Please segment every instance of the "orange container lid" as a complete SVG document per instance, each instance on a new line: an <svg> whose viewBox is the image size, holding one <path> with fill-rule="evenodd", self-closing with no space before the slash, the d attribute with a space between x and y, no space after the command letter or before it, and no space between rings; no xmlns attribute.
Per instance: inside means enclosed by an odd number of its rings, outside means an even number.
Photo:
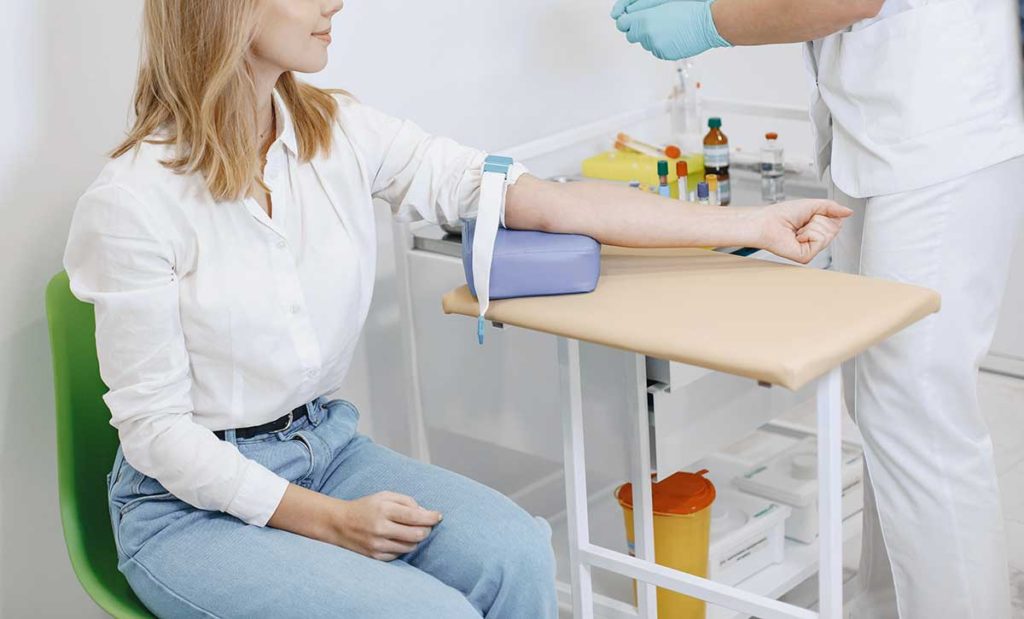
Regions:
<svg viewBox="0 0 1024 619"><path fill-rule="evenodd" d="M709 471L705 469L696 473L678 472L659 482L652 484L653 510L656 515L688 515L701 511L712 504L716 496L716 491L712 482L704 477ZM623 508L633 509L632 483L625 483L616 490L616 497Z"/></svg>

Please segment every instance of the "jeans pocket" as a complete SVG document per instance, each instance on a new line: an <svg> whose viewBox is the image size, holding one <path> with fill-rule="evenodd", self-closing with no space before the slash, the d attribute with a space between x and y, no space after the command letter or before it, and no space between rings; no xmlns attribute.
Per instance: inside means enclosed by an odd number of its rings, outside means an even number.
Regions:
<svg viewBox="0 0 1024 619"><path fill-rule="evenodd" d="M178 498L169 491L166 491L161 493L149 495L139 496L128 501L119 507L119 514L123 517L134 509L145 503L153 501L175 500Z"/></svg>
<svg viewBox="0 0 1024 619"><path fill-rule="evenodd" d="M123 476L122 470L126 468L122 451L119 445L116 453L111 468L106 477L108 497L112 497L115 492L115 488L118 484Z"/></svg>
<svg viewBox="0 0 1024 619"><path fill-rule="evenodd" d="M357 407L352 403L346 400L340 399L327 400L323 405L325 409L327 409L328 416L336 415L344 411L344 415L352 418L357 421L360 417L360 413Z"/></svg>
<svg viewBox="0 0 1024 619"><path fill-rule="evenodd" d="M282 440L275 437L262 440L240 442L237 447L242 455L264 467L290 482L295 483L310 479L313 475L316 460L313 447L309 439L309 429L303 429Z"/></svg>
<svg viewBox="0 0 1024 619"><path fill-rule="evenodd" d="M152 478L136 473L140 479L130 486L138 491L123 497L114 497L112 504L112 513L115 537L119 550L128 557L132 557L140 551L147 541L188 510L190 506L182 501Z"/></svg>
<svg viewBox="0 0 1024 619"><path fill-rule="evenodd" d="M326 414L324 419L316 430L316 436L325 443L333 457L337 456L356 435L360 414L357 408L351 403L345 400L337 399L328 401L324 405Z"/></svg>

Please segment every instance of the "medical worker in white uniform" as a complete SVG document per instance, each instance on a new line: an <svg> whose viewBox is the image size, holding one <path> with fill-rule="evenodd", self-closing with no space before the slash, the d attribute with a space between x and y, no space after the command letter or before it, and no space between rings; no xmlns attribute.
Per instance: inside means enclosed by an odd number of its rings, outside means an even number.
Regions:
<svg viewBox="0 0 1024 619"><path fill-rule="evenodd" d="M993 336L1024 204L1024 125L1023 121L1019 0L619 0L611 14L628 39L667 61L690 57L714 47L806 41L806 57L812 80L811 114L818 166L837 201L856 210L834 245L834 263L841 270L926 286L942 293L942 311L871 350L844 369L847 402L864 437L868 478L860 580L864 588L852 606L856 618L995 619L1011 615L1004 528L991 439L977 401L977 370Z"/></svg>

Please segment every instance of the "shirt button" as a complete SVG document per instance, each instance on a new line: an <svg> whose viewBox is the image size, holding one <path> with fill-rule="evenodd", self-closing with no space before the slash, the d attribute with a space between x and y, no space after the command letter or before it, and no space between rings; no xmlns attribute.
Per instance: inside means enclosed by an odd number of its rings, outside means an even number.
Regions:
<svg viewBox="0 0 1024 619"><path fill-rule="evenodd" d="M286 242L283 240L278 240L276 243L276 247L279 249L284 249L286 246Z"/></svg>
<svg viewBox="0 0 1024 619"><path fill-rule="evenodd" d="M314 369L307 371L307 377L312 378L316 378L319 374L318 370Z"/></svg>
<svg viewBox="0 0 1024 619"><path fill-rule="evenodd" d="M290 308L291 313L294 314L298 314L301 310L301 306L297 304L293 304Z"/></svg>

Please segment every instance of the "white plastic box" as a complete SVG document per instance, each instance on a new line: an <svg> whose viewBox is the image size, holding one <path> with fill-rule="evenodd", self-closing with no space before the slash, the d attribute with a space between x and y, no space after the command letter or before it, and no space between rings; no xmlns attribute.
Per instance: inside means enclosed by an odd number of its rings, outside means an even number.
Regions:
<svg viewBox="0 0 1024 619"><path fill-rule="evenodd" d="M746 492L782 503L792 508L792 514L785 524L785 536L803 543L813 543L818 536L817 471L817 438L811 436L740 475L735 480L736 486ZM863 452L859 445L845 441L843 445L842 492L842 517L845 519L863 509Z"/></svg>
<svg viewBox="0 0 1024 619"><path fill-rule="evenodd" d="M784 561L785 523L791 512L790 508L779 503L759 497L746 494L734 489L716 486L717 496L712 506L711 537L708 562L708 579L734 586L765 568Z"/></svg>

